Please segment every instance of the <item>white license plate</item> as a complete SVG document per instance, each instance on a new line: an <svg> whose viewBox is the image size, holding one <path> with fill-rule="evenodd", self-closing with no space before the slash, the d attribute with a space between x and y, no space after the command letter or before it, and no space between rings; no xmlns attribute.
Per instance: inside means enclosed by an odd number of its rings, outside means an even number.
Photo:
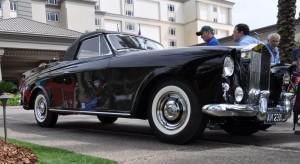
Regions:
<svg viewBox="0 0 300 164"><path fill-rule="evenodd" d="M281 113L268 113L267 118L266 122L265 120L266 123L281 122L283 121L283 114Z"/></svg>

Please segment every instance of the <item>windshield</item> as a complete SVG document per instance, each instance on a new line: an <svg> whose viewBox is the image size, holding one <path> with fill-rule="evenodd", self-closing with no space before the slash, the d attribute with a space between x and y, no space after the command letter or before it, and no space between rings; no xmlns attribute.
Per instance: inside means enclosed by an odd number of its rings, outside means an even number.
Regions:
<svg viewBox="0 0 300 164"><path fill-rule="evenodd" d="M135 50L155 50L164 49L164 47L158 43L155 42L148 39L142 38L142 37L126 35L114 34L112 34L107 36L112 46L115 50L126 50L130 49Z"/></svg>

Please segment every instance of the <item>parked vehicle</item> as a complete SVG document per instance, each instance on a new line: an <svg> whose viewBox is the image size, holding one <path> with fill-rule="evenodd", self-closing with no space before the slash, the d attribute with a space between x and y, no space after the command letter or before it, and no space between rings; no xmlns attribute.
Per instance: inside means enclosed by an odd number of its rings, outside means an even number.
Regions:
<svg viewBox="0 0 300 164"><path fill-rule="evenodd" d="M74 42L67 51L65 61L50 63L24 73L21 89L23 106L25 110L33 109L37 124L43 127L51 127L56 124L58 115L79 114L95 115L103 123L114 123L119 117L143 119L148 119L151 127L158 138L165 142L180 144L190 142L202 134L207 125L208 121L217 123L228 133L236 135L250 135L258 131L266 125L271 125L275 122L279 122L290 117L291 109L291 93L286 93L284 88L284 78L287 74L285 66L276 66L271 69L270 62L270 56L263 45L240 47L206 47L198 46L170 49L163 49L162 45L152 40L136 35L122 33L101 31L84 34Z"/></svg>

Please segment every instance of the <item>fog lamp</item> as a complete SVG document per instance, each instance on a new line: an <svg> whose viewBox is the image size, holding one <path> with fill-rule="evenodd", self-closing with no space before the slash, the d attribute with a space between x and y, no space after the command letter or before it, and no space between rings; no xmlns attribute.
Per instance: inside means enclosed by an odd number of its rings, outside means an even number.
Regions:
<svg viewBox="0 0 300 164"><path fill-rule="evenodd" d="M238 87L236 88L234 93L236 102L240 103L239 102L243 99L244 92L243 94L243 89L240 87Z"/></svg>

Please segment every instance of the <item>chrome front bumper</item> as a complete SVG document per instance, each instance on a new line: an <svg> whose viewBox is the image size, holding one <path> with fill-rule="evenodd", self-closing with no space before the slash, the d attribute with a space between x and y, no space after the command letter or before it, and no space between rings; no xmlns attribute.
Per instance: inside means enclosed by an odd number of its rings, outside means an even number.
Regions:
<svg viewBox="0 0 300 164"><path fill-rule="evenodd" d="M270 112L274 112L283 114L283 118L286 119L290 118L292 109L291 102L291 97L294 95L291 93L287 93L283 92L281 95L280 100L280 104L275 107L271 108L268 108L268 100L269 92L267 91L263 91L260 96L259 99L258 104L208 104L204 106L203 105L202 112L211 116L220 117L257 117L258 121L263 121L267 120L267 114Z"/></svg>

